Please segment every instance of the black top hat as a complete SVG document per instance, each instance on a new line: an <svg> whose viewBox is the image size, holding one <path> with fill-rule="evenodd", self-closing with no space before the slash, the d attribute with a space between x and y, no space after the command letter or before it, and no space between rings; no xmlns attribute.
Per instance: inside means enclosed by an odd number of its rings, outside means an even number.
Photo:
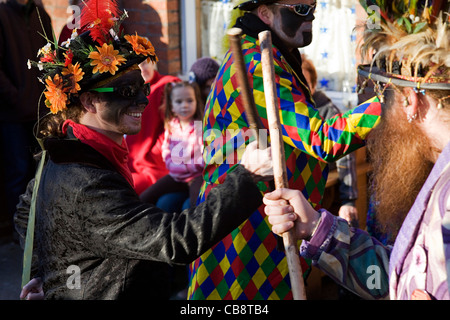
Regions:
<svg viewBox="0 0 450 320"><path fill-rule="evenodd" d="M59 46L56 41L51 43L48 39L48 44L38 51L39 62L28 61L28 65L37 67L44 72L41 80L46 86L44 93L46 99L45 103L52 113L56 113L65 109L83 92L98 86L126 70L137 68L138 64L147 59L154 62L158 60L153 46L148 39L136 35L123 35L120 26L123 20L128 17L127 12L121 13L118 9L115 1L96 1L91 0L86 1L81 13L81 27L83 31L79 36L76 29L73 30L72 36Z"/></svg>
<svg viewBox="0 0 450 320"><path fill-rule="evenodd" d="M235 9L239 9L245 11L251 11L261 5L265 4L269 4L277 2L276 0L249 0L251 1L246 1L233 8Z"/></svg>

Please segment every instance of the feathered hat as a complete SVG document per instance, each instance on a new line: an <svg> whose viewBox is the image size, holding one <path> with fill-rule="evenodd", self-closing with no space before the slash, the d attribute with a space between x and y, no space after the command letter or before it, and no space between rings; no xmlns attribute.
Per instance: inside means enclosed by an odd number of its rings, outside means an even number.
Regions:
<svg viewBox="0 0 450 320"><path fill-rule="evenodd" d="M361 4L368 13L373 13L369 16L365 26L362 39L361 51L363 58L371 55L371 63L358 66L358 73L367 78L363 83L363 88L369 79L374 82L376 91L382 101L385 84L391 84L402 87L413 87L424 93L423 89L441 89L446 90L450 89L450 35L448 31L449 17L447 0L360 0Z"/></svg>
<svg viewBox="0 0 450 320"><path fill-rule="evenodd" d="M116 0L87 0L81 12L80 21L80 30L74 29L70 38L59 46L56 39L50 40L46 34L42 34L48 41L47 45L38 51L38 62L28 60L28 67L37 67L44 72L40 79L45 85L44 93L46 106L55 114L65 109L78 99L79 94L88 90L99 86L113 78L118 76L125 71L138 68L138 64L147 59L154 62L158 60L153 46L150 41L138 35L124 35L120 24L128 17L126 10L122 13L118 8Z"/></svg>

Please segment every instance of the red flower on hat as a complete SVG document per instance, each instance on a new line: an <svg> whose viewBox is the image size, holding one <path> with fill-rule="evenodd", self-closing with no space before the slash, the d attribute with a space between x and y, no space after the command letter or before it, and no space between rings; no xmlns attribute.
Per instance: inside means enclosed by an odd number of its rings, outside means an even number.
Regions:
<svg viewBox="0 0 450 320"><path fill-rule="evenodd" d="M45 53L43 57L40 58L41 63L42 62L46 62L55 63L56 59L56 51L50 51L46 53Z"/></svg>
<svg viewBox="0 0 450 320"><path fill-rule="evenodd" d="M70 63L71 65L73 57L74 56L72 51L70 49L66 52L68 53L63 53L63 54L65 58L64 66L67 68Z"/></svg>

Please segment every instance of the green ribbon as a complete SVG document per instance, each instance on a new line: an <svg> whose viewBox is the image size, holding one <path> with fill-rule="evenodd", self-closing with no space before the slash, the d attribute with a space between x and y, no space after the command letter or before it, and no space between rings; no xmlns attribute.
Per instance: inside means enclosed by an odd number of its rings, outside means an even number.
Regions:
<svg viewBox="0 0 450 320"><path fill-rule="evenodd" d="M36 172L31 201L29 214L27 227L27 231L24 251L23 262L22 284L22 288L30 281L31 273L31 268L33 252L34 232L35 224L35 220L36 200L40 182L43 169L47 153L44 149Z"/></svg>

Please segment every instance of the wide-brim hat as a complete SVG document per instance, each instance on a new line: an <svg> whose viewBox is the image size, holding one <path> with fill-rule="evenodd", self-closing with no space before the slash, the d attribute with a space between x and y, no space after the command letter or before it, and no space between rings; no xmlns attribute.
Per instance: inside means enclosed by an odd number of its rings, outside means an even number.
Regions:
<svg viewBox="0 0 450 320"><path fill-rule="evenodd" d="M124 34L121 24L128 16L126 11L120 13L115 0L98 1L90 0L85 2L81 12L80 22L81 30L74 29L71 37L59 45L56 40L51 41L44 35L48 41L47 45L40 49L38 53L39 62L29 61L29 67L33 66L37 67L43 72L40 79L46 86L44 92L45 104L52 113L58 113L76 102L80 94L89 90L100 86L130 70L139 69L138 65L145 60L156 62L158 60L153 46L149 40L136 34L128 35Z"/></svg>
<svg viewBox="0 0 450 320"><path fill-rule="evenodd" d="M239 9L245 11L251 11L255 9L259 6L265 4L269 4L277 2L276 0L252 0L243 2L242 3L235 6L234 9Z"/></svg>
<svg viewBox="0 0 450 320"><path fill-rule="evenodd" d="M373 13L367 20L365 25L360 48L363 58L369 56L369 63L360 65L357 73L366 78L363 85L369 80L375 83L375 89L379 95L383 93L383 88L386 84L404 87L413 87L419 90L450 90L450 35L448 31L449 23L448 2L440 0L416 1L395 0L391 1L375 0L368 1L360 0L361 5L369 12Z"/></svg>

